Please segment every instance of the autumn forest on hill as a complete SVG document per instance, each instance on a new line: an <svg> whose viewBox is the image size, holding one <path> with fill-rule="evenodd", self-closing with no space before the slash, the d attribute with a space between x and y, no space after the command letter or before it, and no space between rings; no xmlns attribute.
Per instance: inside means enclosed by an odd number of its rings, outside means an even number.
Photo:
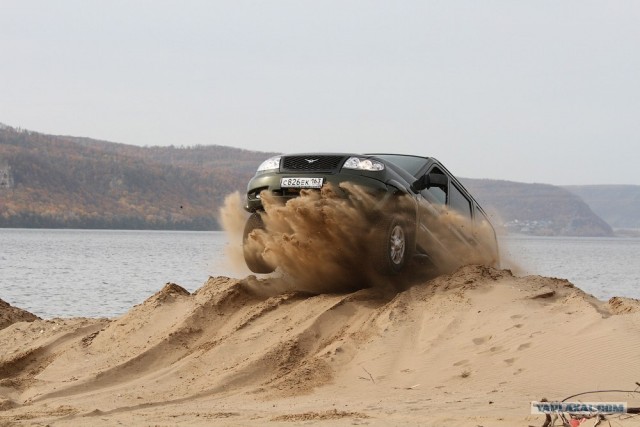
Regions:
<svg viewBox="0 0 640 427"><path fill-rule="evenodd" d="M267 154L220 146L179 148L173 147L154 147L148 148L90 140L83 138L60 137L6 128L0 130L0 227L156 229L214 230L219 228L216 216L225 196L241 189Z"/></svg>
<svg viewBox="0 0 640 427"><path fill-rule="evenodd" d="M95 140L87 138L48 135L0 125L0 228L58 228L219 230L218 214L226 196L237 191L243 194L247 183L259 164L274 153L249 151L220 145L196 146L143 147ZM562 187L546 184L522 183L508 181L460 178L490 214L496 227L503 231L536 235L610 236L628 228L635 234L640 227L640 186L584 186Z"/></svg>

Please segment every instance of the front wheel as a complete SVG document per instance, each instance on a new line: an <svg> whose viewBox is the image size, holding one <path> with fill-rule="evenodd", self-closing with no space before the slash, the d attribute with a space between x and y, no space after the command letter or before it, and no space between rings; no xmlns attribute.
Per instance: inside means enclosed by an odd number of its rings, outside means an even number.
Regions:
<svg viewBox="0 0 640 427"><path fill-rule="evenodd" d="M397 216L391 216L380 221L376 228L376 241L373 247L374 252L373 256L373 260L377 269L383 274L392 275L400 273L403 269L411 252L411 232L408 228L406 222Z"/></svg>
<svg viewBox="0 0 640 427"><path fill-rule="evenodd" d="M262 255L264 249L259 241L255 240L255 236L251 236L251 233L255 230L265 230L265 225L259 213L255 212L247 220L243 233L243 253L246 264L251 271L258 274L265 274L272 273L275 269L265 261Z"/></svg>

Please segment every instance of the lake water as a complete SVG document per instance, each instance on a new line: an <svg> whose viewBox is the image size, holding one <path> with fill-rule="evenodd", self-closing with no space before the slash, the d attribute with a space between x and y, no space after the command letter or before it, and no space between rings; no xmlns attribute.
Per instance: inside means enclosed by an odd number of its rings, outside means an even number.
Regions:
<svg viewBox="0 0 640 427"><path fill-rule="evenodd" d="M249 271L234 270L226 260L225 250L229 243L225 234L221 232L74 230L0 229L0 299L45 318L85 316L90 317L111 317L121 315L159 290L168 282L175 282L190 291L198 289L211 276L245 277ZM522 236L509 236L501 239L501 253L527 273L568 279L577 286L601 299L617 296L640 298L640 239L606 238L545 238Z"/></svg>
<svg viewBox="0 0 640 427"><path fill-rule="evenodd" d="M509 236L501 240L501 251L507 265L510 260L522 270L518 275L533 274L567 279L583 290L602 300L606 300L614 296L622 296L640 299L640 238L587 238L553 237Z"/></svg>
<svg viewBox="0 0 640 427"><path fill-rule="evenodd" d="M42 317L68 317L72 316L109 317L121 314L159 290L168 282L175 282L192 292L200 287L210 275L232 276L233 272L224 265L227 238L223 232L144 231L12 229L0 229L0 298L13 305L27 310Z"/></svg>

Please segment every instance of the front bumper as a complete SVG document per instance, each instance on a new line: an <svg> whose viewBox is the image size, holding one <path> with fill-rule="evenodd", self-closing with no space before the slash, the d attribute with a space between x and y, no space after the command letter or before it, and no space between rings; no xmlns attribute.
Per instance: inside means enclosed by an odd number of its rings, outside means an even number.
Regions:
<svg viewBox="0 0 640 427"><path fill-rule="evenodd" d="M258 174L248 183L246 196L245 209L250 212L254 212L263 209L262 201L260 195L263 191L267 191L274 197L279 200L284 204L288 200L299 196L301 189L295 188L281 188L281 178L297 178L306 177L323 178L323 186L331 185L338 189L341 184L348 182L357 185L366 187L378 192L389 192L389 187L382 181L359 171L351 171L344 170L339 173L332 174L310 173L278 173L274 172Z"/></svg>

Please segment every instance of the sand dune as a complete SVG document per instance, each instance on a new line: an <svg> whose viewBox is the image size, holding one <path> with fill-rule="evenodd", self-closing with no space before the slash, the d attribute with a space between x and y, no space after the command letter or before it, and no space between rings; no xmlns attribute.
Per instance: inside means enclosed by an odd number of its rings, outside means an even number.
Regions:
<svg viewBox="0 0 640 427"><path fill-rule="evenodd" d="M117 425L245 425L249 424L296 425L315 423L330 425L542 425L543 418L529 414L530 400L565 398L571 394L596 389L633 389L640 376L640 302L617 297L606 303L591 297L564 280L534 276L518 278L506 270L470 266L396 293L383 287L340 294L271 293L269 289L278 287L267 280L211 278L193 295L172 283L118 319L56 319L14 323L0 331L0 425ZM638 425L640 419L618 420L619 425ZM630 405L640 406L640 398L623 396Z"/></svg>
<svg viewBox="0 0 640 427"><path fill-rule="evenodd" d="M38 319L38 317L26 311L16 307L14 307L4 301L0 299L0 330L12 324L17 322L24 321L29 322Z"/></svg>

